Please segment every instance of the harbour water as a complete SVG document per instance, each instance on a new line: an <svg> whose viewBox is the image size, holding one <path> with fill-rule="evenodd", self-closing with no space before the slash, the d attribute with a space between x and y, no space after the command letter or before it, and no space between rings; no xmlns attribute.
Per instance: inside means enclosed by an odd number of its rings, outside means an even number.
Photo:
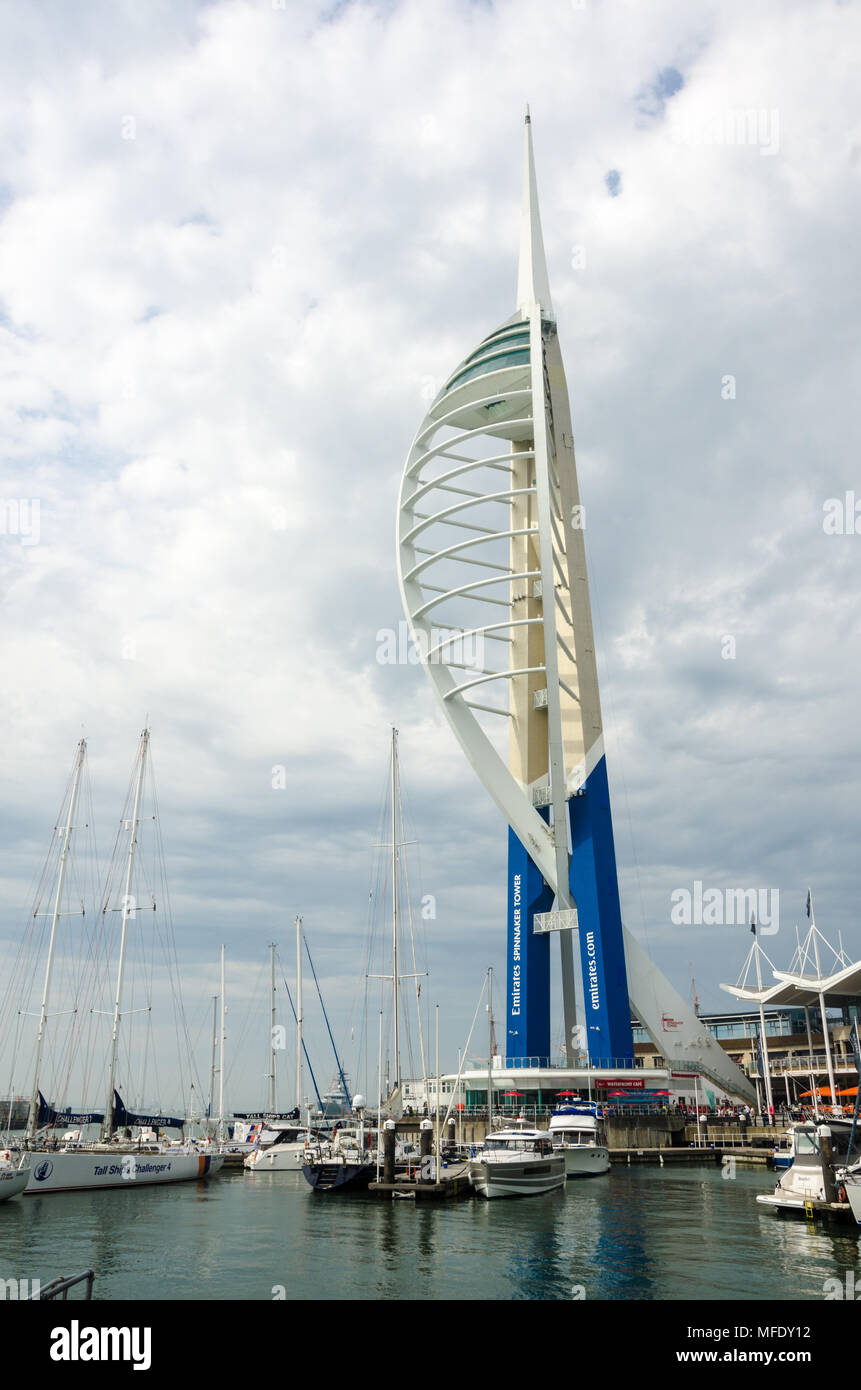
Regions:
<svg viewBox="0 0 861 1390"><path fill-rule="evenodd" d="M776 1216L756 1205L755 1194L773 1188L772 1173L739 1170L734 1179L724 1179L718 1166L617 1167L606 1177L569 1183L566 1191L535 1198L431 1204L360 1197L315 1197L300 1174L225 1174L206 1183L17 1199L0 1208L0 1275L6 1279L47 1280L91 1267L96 1271L94 1298L106 1300L448 1300L824 1300L827 1279L843 1280L857 1267L859 1235L851 1224L826 1227Z"/></svg>

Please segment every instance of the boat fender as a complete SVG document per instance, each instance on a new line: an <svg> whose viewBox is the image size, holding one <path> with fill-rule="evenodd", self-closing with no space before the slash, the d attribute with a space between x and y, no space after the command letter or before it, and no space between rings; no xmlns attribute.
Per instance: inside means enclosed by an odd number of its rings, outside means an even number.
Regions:
<svg viewBox="0 0 861 1390"><path fill-rule="evenodd" d="M839 1203L845 1203L848 1201L845 1186L841 1184L837 1188L837 1199Z"/></svg>

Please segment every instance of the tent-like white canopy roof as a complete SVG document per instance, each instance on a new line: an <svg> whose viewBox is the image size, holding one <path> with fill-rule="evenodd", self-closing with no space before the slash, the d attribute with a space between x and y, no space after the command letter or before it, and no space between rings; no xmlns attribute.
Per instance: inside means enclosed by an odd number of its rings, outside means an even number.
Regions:
<svg viewBox="0 0 861 1390"><path fill-rule="evenodd" d="M747 986L721 984L721 988L740 1000L772 1007L781 1006L800 1007L818 1005L820 991L826 1004L840 1005L849 999L861 999L861 963L850 963L830 975L818 977L774 970L775 984L758 989Z"/></svg>

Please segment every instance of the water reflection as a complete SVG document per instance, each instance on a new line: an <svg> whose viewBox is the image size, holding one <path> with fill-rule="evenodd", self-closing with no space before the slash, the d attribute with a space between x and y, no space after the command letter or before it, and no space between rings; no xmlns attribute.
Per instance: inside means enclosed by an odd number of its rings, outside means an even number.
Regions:
<svg viewBox="0 0 861 1390"><path fill-rule="evenodd" d="M184 1299L271 1299L273 1287L283 1286L287 1299L570 1300L581 1287L587 1300L731 1299L822 1299L825 1280L856 1270L859 1260L857 1228L849 1224L809 1227L804 1220L778 1217L756 1205L755 1196L773 1185L772 1175L749 1170L728 1181L715 1166L618 1168L605 1177L568 1183L567 1189L536 1198L431 1203L312 1193L300 1174L226 1174L208 1183L25 1199L0 1205L1 1277L48 1279L89 1267L96 1269L95 1298Z"/></svg>

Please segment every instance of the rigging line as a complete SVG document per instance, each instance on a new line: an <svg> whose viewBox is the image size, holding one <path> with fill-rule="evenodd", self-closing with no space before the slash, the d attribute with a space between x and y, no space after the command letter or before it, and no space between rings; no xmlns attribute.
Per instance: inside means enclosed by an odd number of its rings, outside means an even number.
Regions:
<svg viewBox="0 0 861 1390"><path fill-rule="evenodd" d="M246 1002L245 1011L241 1018L240 1029L236 1046L231 1048L231 1059L225 1071L225 1089L232 1078L247 1037L253 1011L258 1012L260 1005L260 1001L264 996L262 981L267 967L267 963L264 959L260 964L250 996L246 996ZM268 994L268 983L266 992Z"/></svg>
<svg viewBox="0 0 861 1390"><path fill-rule="evenodd" d="M348 1108L350 1108L350 1098L342 1066L329 1021L328 1016L307 940L305 936L304 941L309 962L314 980L327 1029L332 1046L338 1071Z"/></svg>
<svg viewBox="0 0 861 1390"><path fill-rule="evenodd" d="M421 1003L421 982L418 976L418 970L415 945L414 924L410 889L408 855L404 851L403 862L407 908L410 936L415 989L423 1086L427 1094L427 1069ZM398 777L399 807L402 839L405 839L405 823L402 784Z"/></svg>
<svg viewBox="0 0 861 1390"><path fill-rule="evenodd" d="M321 1113L324 1113L324 1107L305 1041L303 1036L302 1049L308 1067ZM280 955L275 952L281 969L284 986L294 1019L298 1023L296 1011L289 985L280 960ZM302 1097L298 1097L297 1102L301 1112Z"/></svg>
<svg viewBox="0 0 861 1390"><path fill-rule="evenodd" d="M459 1093L461 1075L480 1007L488 986L488 977L486 974L478 999L467 1039L461 1057L461 1061L456 1080L440 1132L445 1134L445 1126L448 1121L452 1108Z"/></svg>
<svg viewBox="0 0 861 1390"><path fill-rule="evenodd" d="M174 1022L178 1040L181 1033L185 1043L188 1075L202 1095L202 1079L197 1069L196 1056L192 1048L179 968L176 934L163 843L160 808L155 780L155 770L152 766L152 779L153 798L156 815L156 831L161 871L161 889L165 906L166 935L168 940L170 968L176 977L176 986L174 994Z"/></svg>
<svg viewBox="0 0 861 1390"><path fill-rule="evenodd" d="M364 1055L362 1051L367 1013L367 982L370 971L374 940L375 904L378 898L381 867L379 856L376 856L373 866L369 891L365 935L362 958L362 971L357 980L353 998L350 1009L348 1027L352 1035L355 1026L356 1008L360 991L363 995L363 1006L359 1023L360 1043L358 1057ZM388 790L385 782L378 803L377 831L374 843L382 843ZM359 1071L355 1073L358 1079Z"/></svg>
<svg viewBox="0 0 861 1390"><path fill-rule="evenodd" d="M51 1053L54 1058L54 1079L58 1089L58 1107L65 1103L70 1088L72 1067L77 1058L76 1047L81 1025L80 1010L82 1006L83 983L86 967L85 949L90 927L84 912L84 928L77 956L70 953L70 959L64 954L61 959L62 980L66 991L71 997L72 1009L71 1018L65 1030L65 1044L52 1040ZM78 843L83 839L89 851L86 861L91 865L89 882L84 884L84 891L92 909L97 899L97 889L94 885L97 879L91 783L86 758L82 768L82 793L79 803L90 836L73 839L70 845L70 869L66 884L66 894L63 905L71 916L72 884L80 892L84 875L79 873L79 856Z"/></svg>
<svg viewBox="0 0 861 1390"><path fill-rule="evenodd" d="M0 1009L0 1017L12 1019L14 1009L13 1000L17 1001L20 996L15 989L18 961L23 971L26 955L39 937L43 943L47 925L43 920L39 926L39 913L50 882L55 875L49 872L60 855L59 834L61 823L67 823L75 765L77 761L78 751L76 746L76 755L63 793L58 816L53 828L39 876L35 881L35 902L32 878L28 899L33 905L23 936L19 944L16 957ZM34 960L33 970L35 976L36 964Z"/></svg>

